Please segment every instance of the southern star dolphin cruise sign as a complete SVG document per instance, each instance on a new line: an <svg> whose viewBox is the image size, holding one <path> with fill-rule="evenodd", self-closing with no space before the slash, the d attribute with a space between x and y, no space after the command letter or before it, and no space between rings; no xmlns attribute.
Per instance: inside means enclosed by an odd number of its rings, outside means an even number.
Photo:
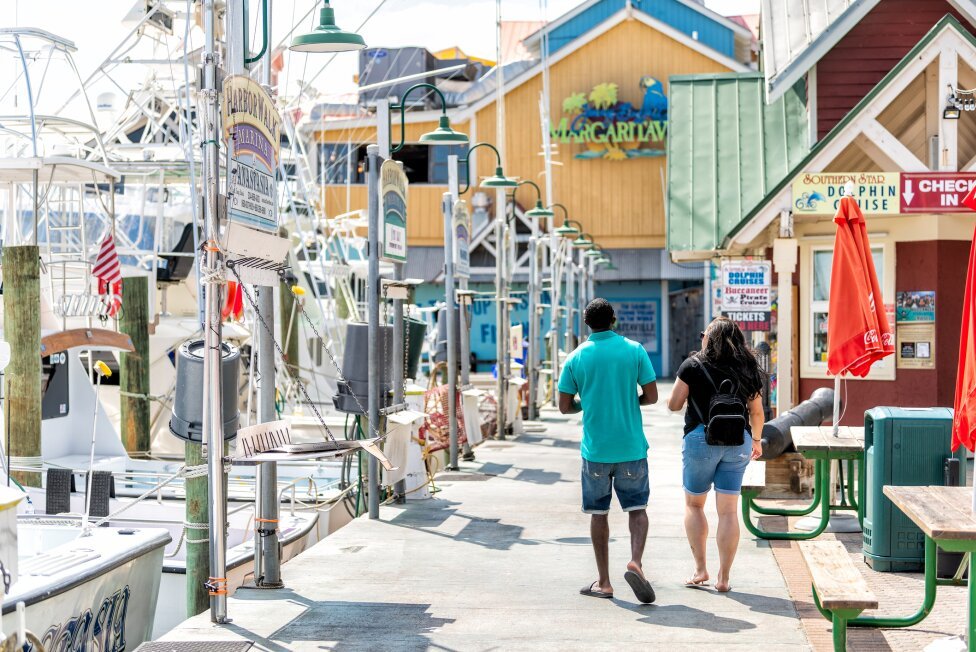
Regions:
<svg viewBox="0 0 976 652"><path fill-rule="evenodd" d="M222 119L225 140L231 151L227 182L227 207L230 220L265 231L276 232L278 228L276 178L280 152L281 118L270 95L255 81L244 75L234 75L226 78L223 85L222 102Z"/></svg>

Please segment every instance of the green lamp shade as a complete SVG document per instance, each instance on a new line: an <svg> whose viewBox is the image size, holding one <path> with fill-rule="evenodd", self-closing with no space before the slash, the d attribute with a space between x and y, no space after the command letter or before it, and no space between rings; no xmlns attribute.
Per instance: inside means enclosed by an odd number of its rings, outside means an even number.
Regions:
<svg viewBox="0 0 976 652"><path fill-rule="evenodd" d="M610 263L610 259L605 257L600 257L595 260L595 263L598 264L609 265Z"/></svg>
<svg viewBox="0 0 976 652"><path fill-rule="evenodd" d="M296 36L292 41L289 49L293 51L310 53L354 51L364 49L366 45L363 39L359 34L342 30L335 25L334 11L327 0L320 11L320 23L312 32Z"/></svg>
<svg viewBox="0 0 976 652"><path fill-rule="evenodd" d="M585 256L593 258L602 257L604 252L598 249L594 248L585 252Z"/></svg>
<svg viewBox="0 0 976 652"><path fill-rule="evenodd" d="M481 183L480 186L486 188L502 188L517 187L518 183L517 179L505 177L502 167L498 166L496 169L494 176L485 178Z"/></svg>
<svg viewBox="0 0 976 652"><path fill-rule="evenodd" d="M441 115L438 128L434 131L423 134L419 139L420 143L432 145L444 145L467 144L469 140L466 134L453 130L450 126L450 122L447 115Z"/></svg>
<svg viewBox="0 0 976 652"><path fill-rule="evenodd" d="M554 215L552 211L547 209L542 206L541 200L537 200L536 206L530 210L526 211L525 216L531 218L546 218L551 217Z"/></svg>
<svg viewBox="0 0 976 652"><path fill-rule="evenodd" d="M564 222L564 224L553 230L558 235L564 237L568 237L577 236L580 230Z"/></svg>
<svg viewBox="0 0 976 652"><path fill-rule="evenodd" d="M588 247L594 243L591 240L580 235L574 240L572 244L575 248L579 248Z"/></svg>

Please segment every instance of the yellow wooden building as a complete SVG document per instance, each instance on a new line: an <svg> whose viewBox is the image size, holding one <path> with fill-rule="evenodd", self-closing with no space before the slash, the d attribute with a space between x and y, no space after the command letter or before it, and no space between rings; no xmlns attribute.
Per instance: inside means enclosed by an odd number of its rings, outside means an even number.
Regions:
<svg viewBox="0 0 976 652"><path fill-rule="evenodd" d="M694 0L588 0L543 29L530 34L520 42L531 59L503 65L505 135L501 144L496 127L496 68L461 92L447 92L452 127L469 135L471 144L486 141L502 149L505 174L545 185L541 109L543 85L542 51L548 42L553 197L602 247L612 250L618 271L602 272L600 292L621 299L656 302L654 329L645 332L645 345L659 370L670 371L669 299L672 292L702 280L701 268L673 266L663 252L666 231L665 210L668 77L675 75L749 70L754 36L743 25L715 14ZM365 177L360 170L366 144L376 142L376 116L368 113L360 118L329 120L319 115L303 124L303 132L317 149L320 166L320 196L329 217L366 207ZM405 149L401 158L411 179L408 202L408 242L411 248L438 247L444 242L440 202L446 187L446 148L414 147ZM406 143L416 143L420 135L436 128L441 106L437 102L406 113ZM471 184L495 171L494 153L479 147L470 168ZM531 188L519 189L517 204L528 209L536 199ZM392 131L394 143L401 137L397 118ZM493 202L495 193L487 193L481 200Z"/></svg>

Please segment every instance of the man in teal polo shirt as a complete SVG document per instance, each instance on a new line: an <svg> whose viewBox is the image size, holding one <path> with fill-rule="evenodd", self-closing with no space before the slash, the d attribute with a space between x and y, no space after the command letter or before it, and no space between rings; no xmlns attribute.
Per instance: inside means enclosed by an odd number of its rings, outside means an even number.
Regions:
<svg viewBox="0 0 976 652"><path fill-rule="evenodd" d="M623 576L642 603L651 603L656 598L653 589L643 574L641 561L648 531L647 505L649 494L647 455L648 445L643 431L640 405L653 405L657 400L656 375L645 350L640 344L617 334L611 330L616 321L613 308L606 299L598 298L588 304L584 312L584 321L591 331L591 336L568 357L561 372L558 384L560 413L566 414L583 413L582 466L582 500L584 513L591 514L590 532L600 578L580 591L583 595L602 598L613 598L613 591L608 571L609 541L608 513L614 491L623 510L628 513L631 538L631 559Z"/></svg>

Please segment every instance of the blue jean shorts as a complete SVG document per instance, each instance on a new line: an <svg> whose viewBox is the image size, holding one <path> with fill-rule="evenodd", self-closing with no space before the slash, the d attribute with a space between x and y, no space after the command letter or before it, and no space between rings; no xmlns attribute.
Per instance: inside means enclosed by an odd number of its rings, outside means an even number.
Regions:
<svg viewBox="0 0 976 652"><path fill-rule="evenodd" d="M748 432L745 433L744 442L741 446L713 446L706 443L704 428L701 424L685 436L682 445L683 477L683 487L686 492L693 495L704 495L714 486L716 492L735 495L740 493L744 473L750 461L752 452L752 441Z"/></svg>
<svg viewBox="0 0 976 652"><path fill-rule="evenodd" d="M583 512L590 514L608 514L611 504L612 492L616 493L618 501L624 512L646 509L649 497L649 486L647 458L619 463L599 463L582 459L582 494Z"/></svg>

